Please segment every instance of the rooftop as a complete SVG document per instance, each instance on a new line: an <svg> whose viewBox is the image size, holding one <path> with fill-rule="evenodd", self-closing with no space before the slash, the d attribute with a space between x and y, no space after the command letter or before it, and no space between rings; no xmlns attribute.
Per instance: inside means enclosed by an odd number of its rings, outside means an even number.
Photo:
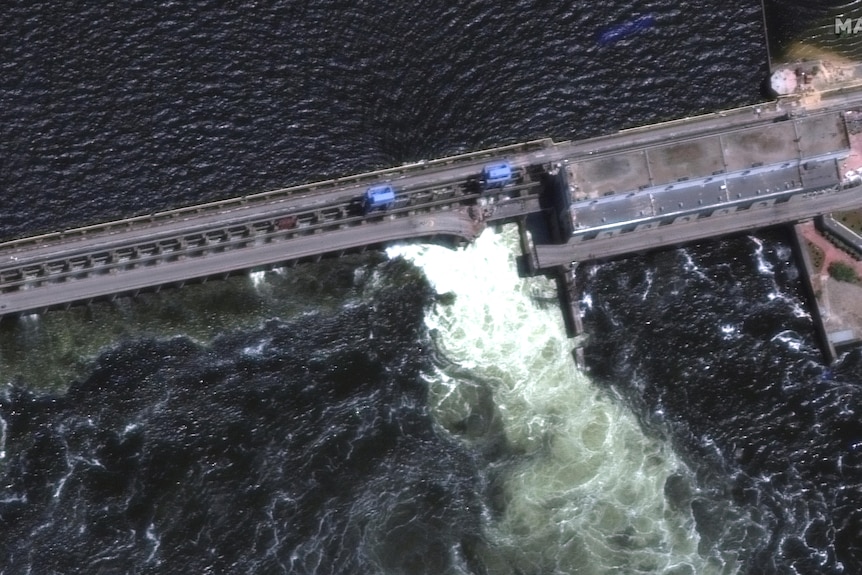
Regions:
<svg viewBox="0 0 862 575"><path fill-rule="evenodd" d="M841 181L834 159L846 157L850 147L843 116L836 112L774 123L728 133L698 137L683 141L574 161L567 166L570 212L573 230L633 221L796 189L826 187Z"/></svg>

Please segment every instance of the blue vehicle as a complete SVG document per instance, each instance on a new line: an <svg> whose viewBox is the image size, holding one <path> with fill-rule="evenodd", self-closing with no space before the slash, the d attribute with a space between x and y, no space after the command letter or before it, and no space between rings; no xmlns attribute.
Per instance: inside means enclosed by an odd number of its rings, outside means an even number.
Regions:
<svg viewBox="0 0 862 575"><path fill-rule="evenodd" d="M366 213L375 210L384 210L389 208L394 204L395 198L395 193L394 188L390 185L378 185L368 188L365 194L363 203L365 208Z"/></svg>
<svg viewBox="0 0 862 575"><path fill-rule="evenodd" d="M606 28L601 31L598 36L598 43L604 45L611 44L654 26L656 21L652 14L646 14L635 19L626 21L621 24Z"/></svg>
<svg viewBox="0 0 862 575"><path fill-rule="evenodd" d="M486 165L483 171L483 182L485 189L498 186L501 187L512 181L512 170L510 164L507 162L502 162L496 164Z"/></svg>

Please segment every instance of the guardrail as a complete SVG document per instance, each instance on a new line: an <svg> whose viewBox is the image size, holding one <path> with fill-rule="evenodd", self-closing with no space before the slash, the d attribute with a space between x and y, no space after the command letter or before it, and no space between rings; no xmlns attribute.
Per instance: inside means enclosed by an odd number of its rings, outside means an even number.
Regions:
<svg viewBox="0 0 862 575"><path fill-rule="evenodd" d="M862 237L830 216L823 216L819 222L822 226L823 230L833 235L839 240L850 248L854 253L857 259L862 258Z"/></svg>
<svg viewBox="0 0 862 575"><path fill-rule="evenodd" d="M253 204L261 204L291 197L303 192L313 192L330 190L345 186L366 184L384 177L411 172L423 171L454 164L486 159L508 154L528 152L532 150L551 147L555 144L550 138L535 140L451 156L368 172L283 188L163 211L152 214L143 215L12 240L0 243L0 252L36 246L53 241L62 241L78 237L85 237L89 234L125 231L137 225L157 223L161 221L174 220L184 216L194 216L206 212L216 212L243 207Z"/></svg>
<svg viewBox="0 0 862 575"><path fill-rule="evenodd" d="M780 116L785 113L780 110L778 100L767 102L742 106L735 108L669 120L646 125L622 129L617 132L619 134L630 134L652 130L658 128L690 124L708 120L718 117L723 117L727 118L736 116L753 115L757 115L759 109L759 115L766 119L776 115Z"/></svg>
<svg viewBox="0 0 862 575"><path fill-rule="evenodd" d="M206 257L209 253L235 250L276 241L287 242L295 238L391 219L408 217L421 213L461 206L479 199L483 194L473 193L394 208L384 212L349 216L303 225L288 229L279 229L277 223L278 216L249 223L245 225L211 229L207 231L196 230L185 234L159 239L150 238L135 244L129 244L62 259L26 264L6 270L0 278L0 293L9 293L28 285L32 288L96 274L104 274L186 258ZM520 192L530 189L531 185L523 184L515 188L499 190L498 194ZM499 200L499 205L523 201L525 196ZM316 214L315 209L297 215ZM290 260L289 251L284 259Z"/></svg>

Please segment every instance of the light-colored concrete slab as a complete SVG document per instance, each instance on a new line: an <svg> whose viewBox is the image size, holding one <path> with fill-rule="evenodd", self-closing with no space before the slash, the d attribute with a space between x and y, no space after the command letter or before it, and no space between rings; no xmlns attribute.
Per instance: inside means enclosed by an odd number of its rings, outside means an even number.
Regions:
<svg viewBox="0 0 862 575"><path fill-rule="evenodd" d="M720 140L718 136L709 136L648 149L647 154L654 180L657 185L676 182L685 179L702 178L724 170Z"/></svg>
<svg viewBox="0 0 862 575"><path fill-rule="evenodd" d="M787 121L773 124L768 126L731 132L722 136L722 148L725 163L728 171L738 171L748 169L757 164L765 165L785 162L799 159L799 152L796 140L797 136L792 122Z"/></svg>
<svg viewBox="0 0 862 575"><path fill-rule="evenodd" d="M643 151L631 151L573 163L570 167L570 180L575 186L574 195L579 198L595 199L606 195L626 193L650 185L649 173L646 156Z"/></svg>

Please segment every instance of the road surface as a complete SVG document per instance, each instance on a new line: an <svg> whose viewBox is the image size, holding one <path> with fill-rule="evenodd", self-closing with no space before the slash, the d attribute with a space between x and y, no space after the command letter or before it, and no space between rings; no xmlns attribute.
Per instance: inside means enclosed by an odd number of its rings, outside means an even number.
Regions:
<svg viewBox="0 0 862 575"><path fill-rule="evenodd" d="M539 268L546 268L578 262L586 262L599 259L607 259L635 253L640 253L655 249L679 245L702 239L755 230L761 228L805 219L834 211L862 206L862 186L834 192L826 192L796 197L785 203L777 204L698 219L690 222L671 224L655 228L619 234L609 237L578 241L562 244L536 246L537 264Z"/></svg>
<svg viewBox="0 0 862 575"><path fill-rule="evenodd" d="M427 215L420 215L318 234L298 237L290 240L261 245L251 249L236 250L148 266L139 267L119 273L89 276L85 278L0 294L0 315L39 311L64 303L87 301L119 294L132 293L159 285L176 284L193 279L225 275L238 270L274 265L291 260L407 239L435 236L449 236L472 240L479 230L475 222L470 219L466 212L458 210Z"/></svg>

